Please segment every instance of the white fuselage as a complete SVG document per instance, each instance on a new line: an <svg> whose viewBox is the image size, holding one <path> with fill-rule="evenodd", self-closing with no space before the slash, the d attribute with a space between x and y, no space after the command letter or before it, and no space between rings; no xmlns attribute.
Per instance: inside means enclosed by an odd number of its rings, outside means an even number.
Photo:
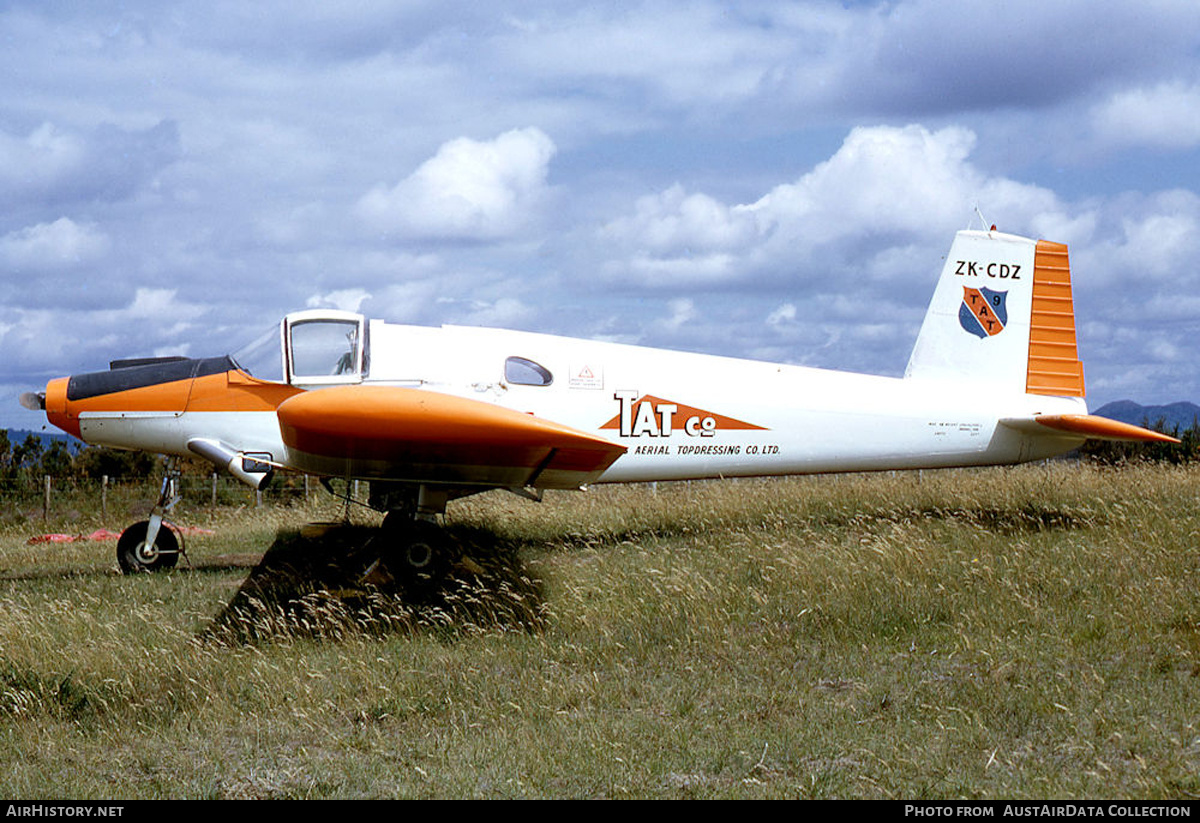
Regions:
<svg viewBox="0 0 1200 823"><path fill-rule="evenodd" d="M599 483L1003 464L1045 458L1079 445L1080 437L1029 437L998 422L1005 418L1086 412L1083 400L999 391L994 385L865 375L504 330L447 326L436 328L399 325L370 320L366 375L301 387L317 392L332 385L393 385L437 392L502 406L608 439L628 448L599 478ZM288 462L274 411L192 411L179 413L84 413L80 419L82 435L88 442L188 455L187 441L194 437L212 438L243 452L263 452ZM548 385L531 385L506 378L506 359L515 357L538 364L552 376Z"/></svg>
<svg viewBox="0 0 1200 823"><path fill-rule="evenodd" d="M601 482L640 481L1015 463L1049 456L1077 446L1079 438L1026 437L998 424L1000 419L1044 413L1083 413L1082 400L1016 394L998 395L994 387L875 376L510 331L457 327L434 329L392 326L379 335L373 323L371 340L421 341L441 334L442 346L417 346L418 351L440 350L445 373L458 375L457 382L425 381L420 384L428 389L483 399L611 439L629 450L602 475ZM503 363L508 356L526 357L546 367L555 377L549 386L515 385L503 379ZM388 379L386 367L373 361L371 379ZM736 428L723 423L725 418L757 428ZM615 428L601 428L616 418Z"/></svg>

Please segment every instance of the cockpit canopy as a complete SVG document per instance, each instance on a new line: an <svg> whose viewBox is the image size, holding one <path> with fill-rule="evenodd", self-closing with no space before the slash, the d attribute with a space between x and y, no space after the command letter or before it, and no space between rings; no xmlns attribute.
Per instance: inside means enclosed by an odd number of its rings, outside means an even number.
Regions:
<svg viewBox="0 0 1200 823"><path fill-rule="evenodd" d="M548 387L554 383L554 374L543 364L524 356L510 355L501 360L498 352L479 345L469 329L392 325L373 320L369 325L362 314L327 309L297 311L287 315L279 325L230 356L238 368L261 380L290 384L305 388L359 383L367 379L397 385L419 385L434 382L458 382L476 387L491 386L503 389L518 387ZM379 359L372 373L371 344L379 348ZM480 356L465 358L460 354L478 348Z"/></svg>
<svg viewBox="0 0 1200 823"><path fill-rule="evenodd" d="M368 369L365 317L356 313L324 309L295 312L287 315L280 325L231 355L240 368L259 379L303 385L332 385L361 382Z"/></svg>

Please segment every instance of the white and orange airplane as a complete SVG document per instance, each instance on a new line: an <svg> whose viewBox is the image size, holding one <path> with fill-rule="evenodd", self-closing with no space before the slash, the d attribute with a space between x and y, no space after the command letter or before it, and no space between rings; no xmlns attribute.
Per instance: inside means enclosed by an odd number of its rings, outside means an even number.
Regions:
<svg viewBox="0 0 1200 823"><path fill-rule="evenodd" d="M45 410L49 422L91 444L207 459L254 487L265 486L275 469L370 481L372 505L388 513L383 528L395 530L388 567L403 575L433 575L447 567L452 552L435 521L451 500L491 489L506 489L538 499L544 489L577 489L599 483L1012 464L1064 453L1091 438L1172 442L1166 435L1088 414L1076 338L1067 248L993 231L961 231L953 243L903 378L890 378L487 328L402 326L341 311L311 310L290 314L267 337L232 355L204 359L160 358L114 361L109 370L54 379L43 393L23 395L24 405ZM119 543L118 558L126 572L174 566L178 541L160 524L173 496L166 481L151 519L129 526Z"/></svg>

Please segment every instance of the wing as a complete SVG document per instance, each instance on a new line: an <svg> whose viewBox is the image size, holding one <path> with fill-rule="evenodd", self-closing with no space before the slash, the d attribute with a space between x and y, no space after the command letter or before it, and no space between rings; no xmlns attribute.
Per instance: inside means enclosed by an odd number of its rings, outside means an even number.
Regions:
<svg viewBox="0 0 1200 823"><path fill-rule="evenodd" d="M409 481L509 487L574 488L595 481L627 448L567 426L485 402L413 388L356 385L315 390L295 395L280 404L277 411L289 466L313 474Z"/></svg>

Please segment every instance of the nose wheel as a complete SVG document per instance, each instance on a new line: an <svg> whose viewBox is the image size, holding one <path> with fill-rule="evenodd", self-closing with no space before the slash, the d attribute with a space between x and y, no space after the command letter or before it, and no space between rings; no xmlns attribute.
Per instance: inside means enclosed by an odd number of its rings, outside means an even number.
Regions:
<svg viewBox="0 0 1200 823"><path fill-rule="evenodd" d="M180 552L177 538L170 528L160 527L152 540L147 540L151 522L147 520L133 524L123 531L117 545L117 561L123 573L128 574L157 571L174 567L177 563Z"/></svg>
<svg viewBox="0 0 1200 823"><path fill-rule="evenodd" d="M125 529L118 540L117 561L124 574L155 571L172 568L177 564L179 556L182 552L177 536L163 519L164 514L170 511L180 499L176 492L179 475L177 458L170 458L161 486L159 498L152 509L150 518L133 524Z"/></svg>

